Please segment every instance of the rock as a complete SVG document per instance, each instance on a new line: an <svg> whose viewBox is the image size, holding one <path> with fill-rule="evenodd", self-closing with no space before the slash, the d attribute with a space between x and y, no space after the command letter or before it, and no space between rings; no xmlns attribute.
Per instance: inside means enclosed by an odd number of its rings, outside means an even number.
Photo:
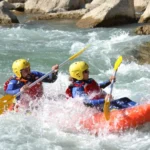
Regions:
<svg viewBox="0 0 150 150"><path fill-rule="evenodd" d="M95 8L105 2L107 0L94 0L90 3L86 4L85 8L91 10Z"/></svg>
<svg viewBox="0 0 150 150"><path fill-rule="evenodd" d="M150 22L150 0L146 9L142 15L141 16L139 21L137 22L140 23L146 23Z"/></svg>
<svg viewBox="0 0 150 150"><path fill-rule="evenodd" d="M8 1L4 1L0 2L0 7L3 7L7 9L11 10L15 8L13 4L12 6L12 4L7 2Z"/></svg>
<svg viewBox="0 0 150 150"><path fill-rule="evenodd" d="M25 13L23 11L11 10L12 13L17 16L22 15Z"/></svg>
<svg viewBox="0 0 150 150"><path fill-rule="evenodd" d="M146 8L149 2L149 0L134 0L134 5L136 13L137 12L143 12Z"/></svg>
<svg viewBox="0 0 150 150"><path fill-rule="evenodd" d="M10 3L24 3L28 0L4 0Z"/></svg>
<svg viewBox="0 0 150 150"><path fill-rule="evenodd" d="M139 47L139 49L137 53L136 58L140 64L145 64L146 63L150 64L150 42L146 42L148 43L145 43Z"/></svg>
<svg viewBox="0 0 150 150"><path fill-rule="evenodd" d="M13 13L9 11L9 9L3 6L1 1L0 3L0 24L3 25L9 25L13 23L19 23L18 19L17 18Z"/></svg>
<svg viewBox="0 0 150 150"><path fill-rule="evenodd" d="M77 22L77 26L81 28L85 28L102 27L107 27L119 25L130 23L134 22L135 20L135 14L134 9L133 0L106 0L104 1L106 2L100 1L104 3L102 3L98 6L87 13Z"/></svg>
<svg viewBox="0 0 150 150"><path fill-rule="evenodd" d="M3 2L0 2L0 7L5 7L6 9L13 10L24 11L24 3L9 3L5 1L1 1Z"/></svg>
<svg viewBox="0 0 150 150"><path fill-rule="evenodd" d="M44 20L59 19L78 19L82 17L86 12L86 10L84 9L80 10L78 10L72 11L62 12L52 13L40 15L33 16L30 20L30 21L37 20Z"/></svg>
<svg viewBox="0 0 150 150"><path fill-rule="evenodd" d="M25 4L25 11L28 12L32 13L36 13L40 12L41 13L45 13L56 12L58 9L58 11L62 10L64 11L71 10L75 10L80 9L85 7L85 3L89 2L89 0L27 0L27 2Z"/></svg>
<svg viewBox="0 0 150 150"><path fill-rule="evenodd" d="M13 3L12 5L14 6L14 10L19 11L24 11L24 3Z"/></svg>
<svg viewBox="0 0 150 150"><path fill-rule="evenodd" d="M139 35L146 35L150 34L150 25L146 25L138 27L135 29L135 33Z"/></svg>

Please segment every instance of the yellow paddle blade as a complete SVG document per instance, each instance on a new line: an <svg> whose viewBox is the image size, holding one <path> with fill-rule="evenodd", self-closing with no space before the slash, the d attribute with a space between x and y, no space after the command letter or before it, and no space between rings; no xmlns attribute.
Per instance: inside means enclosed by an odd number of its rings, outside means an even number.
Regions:
<svg viewBox="0 0 150 150"><path fill-rule="evenodd" d="M110 118L110 109L109 111L110 103L110 99L105 99L104 108L104 113L106 120L109 120ZM116 74L116 73L118 69L118 68L122 62L122 58L123 60L122 56L119 56L119 57L116 61L114 65L115 76ZM110 96L112 93L112 91L114 82L112 82L111 85Z"/></svg>
<svg viewBox="0 0 150 150"><path fill-rule="evenodd" d="M105 100L104 107L104 113L106 120L109 120L110 118L110 108L109 110L110 105L110 101Z"/></svg>
<svg viewBox="0 0 150 150"><path fill-rule="evenodd" d="M89 45L85 47L75 54L68 59L71 60L72 60L76 58L77 57L87 49L90 45Z"/></svg>
<svg viewBox="0 0 150 150"><path fill-rule="evenodd" d="M119 56L115 63L114 68L115 72L116 71L122 62L122 58L123 60L122 56Z"/></svg>
<svg viewBox="0 0 150 150"><path fill-rule="evenodd" d="M4 113L14 102L15 104L15 98L17 98L13 95L6 95L1 98L0 99L0 114Z"/></svg>

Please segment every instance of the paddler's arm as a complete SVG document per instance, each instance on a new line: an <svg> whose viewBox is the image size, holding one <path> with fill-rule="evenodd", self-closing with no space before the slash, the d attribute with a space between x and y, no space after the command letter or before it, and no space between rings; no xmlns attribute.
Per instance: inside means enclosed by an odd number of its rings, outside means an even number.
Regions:
<svg viewBox="0 0 150 150"><path fill-rule="evenodd" d="M59 66L58 65L54 65L52 68L52 73L50 73L47 77L42 80L42 82L52 83L56 81L58 73L58 70ZM31 73L33 73L35 75L37 79L40 78L45 75L44 73L36 71L32 71Z"/></svg>
<svg viewBox="0 0 150 150"><path fill-rule="evenodd" d="M100 83L99 84L100 88L105 88L109 85L111 84L110 80L107 80L107 81Z"/></svg>
<svg viewBox="0 0 150 150"><path fill-rule="evenodd" d="M99 83L100 88L105 88L109 85L111 84L112 80L116 80L114 76L111 76L109 80L105 81L106 82Z"/></svg>
<svg viewBox="0 0 150 150"><path fill-rule="evenodd" d="M58 73L59 65L55 64L57 65L52 66L52 69L53 73L50 73L48 77L42 80L42 82L45 82L52 83L56 81Z"/></svg>
<svg viewBox="0 0 150 150"><path fill-rule="evenodd" d="M50 74L48 74L50 75L46 78L41 81L43 82L52 83L56 81L58 73L59 72L55 72Z"/></svg>
<svg viewBox="0 0 150 150"><path fill-rule="evenodd" d="M104 99L97 99L93 100L95 99L92 100L88 99L84 99L84 104L88 106L93 106L91 107L97 106L103 104L104 104Z"/></svg>
<svg viewBox="0 0 150 150"><path fill-rule="evenodd" d="M100 99L95 99L89 100L91 99L85 99L85 102L84 102L86 105L94 107L95 106L100 106L98 105L104 104L105 100L106 99L102 98ZM107 94L105 98L108 99L108 98L112 99L112 95Z"/></svg>
<svg viewBox="0 0 150 150"><path fill-rule="evenodd" d="M6 94L15 95L20 92L20 88L22 87L18 87L16 83L18 81L13 80L12 79L9 83L7 88L5 92ZM18 100L20 97L17 97Z"/></svg>
<svg viewBox="0 0 150 150"><path fill-rule="evenodd" d="M77 97L82 98L84 104L90 106L97 106L101 104L104 104L104 99L103 98L101 99L93 99L91 100L87 94L83 91L83 89L79 87L74 87L76 88L73 88L72 92L73 98Z"/></svg>
<svg viewBox="0 0 150 150"><path fill-rule="evenodd" d="M15 90L9 89L8 89L5 91L7 94L14 95L20 92L20 88L16 89L13 89Z"/></svg>

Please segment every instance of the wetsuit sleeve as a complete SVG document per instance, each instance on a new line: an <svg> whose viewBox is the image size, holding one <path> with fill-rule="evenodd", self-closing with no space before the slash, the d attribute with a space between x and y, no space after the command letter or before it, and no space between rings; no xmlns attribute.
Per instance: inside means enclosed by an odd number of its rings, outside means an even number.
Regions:
<svg viewBox="0 0 150 150"><path fill-rule="evenodd" d="M72 90L72 92L73 98L78 97L82 98L84 103L85 104L89 106L97 106L104 103L104 99L103 98L101 99L92 99L92 101L89 97L84 91L82 87L74 87Z"/></svg>
<svg viewBox="0 0 150 150"><path fill-rule="evenodd" d="M12 79L9 83L7 88L5 92L8 94L13 95L18 94L16 93L20 92L20 88L22 87L18 87L16 82L18 81L13 80Z"/></svg>
<svg viewBox="0 0 150 150"><path fill-rule="evenodd" d="M56 73L51 73L48 75L49 76L45 78L41 81L43 82L52 83L56 81L58 72L54 72ZM45 75L45 74L40 72L34 71L31 72L35 75L35 76L39 78Z"/></svg>
<svg viewBox="0 0 150 150"><path fill-rule="evenodd" d="M43 79L43 83L44 82L52 83L55 82L57 78L58 72L54 72L56 73L51 73L47 78Z"/></svg>
<svg viewBox="0 0 150 150"><path fill-rule="evenodd" d="M100 88L104 88L111 84L110 80L107 80L107 81L100 83L99 84Z"/></svg>
<svg viewBox="0 0 150 150"><path fill-rule="evenodd" d="M97 106L103 104L104 104L104 99L99 99L93 100L95 99L91 100L87 99L84 101L84 105L85 104L89 106Z"/></svg>

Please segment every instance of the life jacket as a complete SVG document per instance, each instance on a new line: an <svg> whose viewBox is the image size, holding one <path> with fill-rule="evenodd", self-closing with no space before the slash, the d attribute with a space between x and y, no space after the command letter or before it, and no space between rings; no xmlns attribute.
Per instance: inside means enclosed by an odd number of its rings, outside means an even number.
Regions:
<svg viewBox="0 0 150 150"><path fill-rule="evenodd" d="M38 83L32 87L27 91L25 93L29 95L30 97L34 99L38 97L38 98L42 97L43 93L43 89L42 82L40 82Z"/></svg>
<svg viewBox="0 0 150 150"><path fill-rule="evenodd" d="M74 87L72 83L71 85L67 86L69 87L67 88L65 94L66 92L66 98L68 99L72 97L73 97L72 94L72 88Z"/></svg>
<svg viewBox="0 0 150 150"><path fill-rule="evenodd" d="M71 97L73 97L72 94L72 88L75 87L83 87L85 93L89 96L90 96L91 100L94 99L96 99L105 98L105 94L94 79L90 79L87 81L83 81L79 83L75 82L70 85L66 90L66 95L67 99Z"/></svg>
<svg viewBox="0 0 150 150"><path fill-rule="evenodd" d="M33 99L37 97L41 97L43 95L43 91L42 82L40 82L38 83L30 88L30 89L25 92L27 94L32 98L33 98ZM18 81L19 82L23 82L24 85L28 83L26 82L31 82L31 83L35 81L36 80L36 76L33 74L31 74L31 81L26 80L15 77L11 77L5 82L3 87L4 91L6 91L8 87L9 82L13 79Z"/></svg>
<svg viewBox="0 0 150 150"><path fill-rule="evenodd" d="M11 80L15 77L11 77L4 83L3 88L3 90L6 91L9 83L10 81Z"/></svg>

